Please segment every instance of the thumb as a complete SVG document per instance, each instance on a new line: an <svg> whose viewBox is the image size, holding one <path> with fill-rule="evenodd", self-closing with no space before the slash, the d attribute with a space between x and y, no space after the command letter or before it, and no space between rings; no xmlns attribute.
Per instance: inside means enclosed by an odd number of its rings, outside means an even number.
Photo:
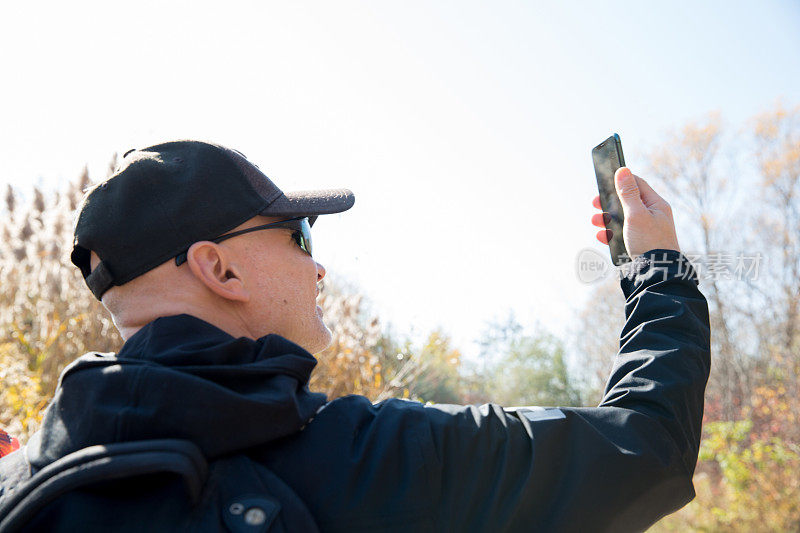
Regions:
<svg viewBox="0 0 800 533"><path fill-rule="evenodd" d="M636 178L627 167L620 167L615 174L615 186L623 207L623 210L627 213L642 208L644 205L642 201L639 187Z"/></svg>

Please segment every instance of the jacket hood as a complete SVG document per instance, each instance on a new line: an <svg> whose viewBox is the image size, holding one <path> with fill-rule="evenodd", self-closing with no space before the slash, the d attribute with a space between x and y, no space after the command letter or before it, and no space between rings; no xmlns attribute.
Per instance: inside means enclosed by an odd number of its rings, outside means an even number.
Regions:
<svg viewBox="0 0 800 533"><path fill-rule="evenodd" d="M90 445L160 438L182 438L194 441L209 459L272 441L299 431L326 401L325 394L309 392L307 384L317 360L305 349L278 335L271 334L256 340L234 337L207 322L186 314L160 318L145 326L128 340L118 354L88 353L70 364L62 374L53 399L45 412L42 428L28 443L28 457L33 467L40 468L67 454Z"/></svg>

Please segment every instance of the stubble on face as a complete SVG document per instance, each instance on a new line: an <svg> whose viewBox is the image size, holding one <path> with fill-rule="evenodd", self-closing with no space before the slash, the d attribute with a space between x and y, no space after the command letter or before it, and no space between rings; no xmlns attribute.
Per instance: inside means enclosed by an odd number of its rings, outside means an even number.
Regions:
<svg viewBox="0 0 800 533"><path fill-rule="evenodd" d="M324 275L324 268L295 244L289 232L282 230L255 232L251 235L266 234L237 244L237 255L245 267L247 284L252 288L252 298L244 307L245 319L252 324L251 331L257 331L258 338L271 333L280 335L305 349L312 354L320 352L330 345L333 335L324 322L321 309L317 304L317 285L320 274ZM242 227L270 223L281 219L257 216L257 220Z"/></svg>

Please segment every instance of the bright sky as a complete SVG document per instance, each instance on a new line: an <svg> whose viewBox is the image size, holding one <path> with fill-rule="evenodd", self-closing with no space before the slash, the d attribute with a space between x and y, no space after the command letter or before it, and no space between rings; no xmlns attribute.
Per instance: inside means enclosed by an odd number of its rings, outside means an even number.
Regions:
<svg viewBox="0 0 800 533"><path fill-rule="evenodd" d="M203 138L235 148L247 155L284 190L349 187L356 193L356 206L347 213L321 218L315 226L315 254L332 276L352 280L370 298L380 316L402 332L426 332L440 324L468 354L487 321L513 311L526 326L537 322L562 335L593 289L576 278L577 253L588 247L607 253L595 240L590 201L596 193L589 149L613 132L621 134L628 164L635 170L642 153L667 131L716 109L732 124L741 124L782 97L788 105L800 102L800 5L796 2L647 2L419 1L217 2L154 2L15 2L4 6L0 27L1 82L0 87L0 182L57 187L76 176L85 163L96 178L102 177L112 153L176 138Z"/></svg>

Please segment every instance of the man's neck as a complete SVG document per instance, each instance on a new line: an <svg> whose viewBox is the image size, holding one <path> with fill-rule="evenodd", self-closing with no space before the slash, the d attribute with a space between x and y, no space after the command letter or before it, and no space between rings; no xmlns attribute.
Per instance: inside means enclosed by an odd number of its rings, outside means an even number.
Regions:
<svg viewBox="0 0 800 533"><path fill-rule="evenodd" d="M128 339L148 324L161 317L172 316L183 314L194 316L214 326L236 338L243 337L258 339L237 313L222 313L217 309L210 309L205 306L189 306L168 304L155 311L150 308L150 312L144 315L124 317L114 317L114 322L124 340Z"/></svg>

